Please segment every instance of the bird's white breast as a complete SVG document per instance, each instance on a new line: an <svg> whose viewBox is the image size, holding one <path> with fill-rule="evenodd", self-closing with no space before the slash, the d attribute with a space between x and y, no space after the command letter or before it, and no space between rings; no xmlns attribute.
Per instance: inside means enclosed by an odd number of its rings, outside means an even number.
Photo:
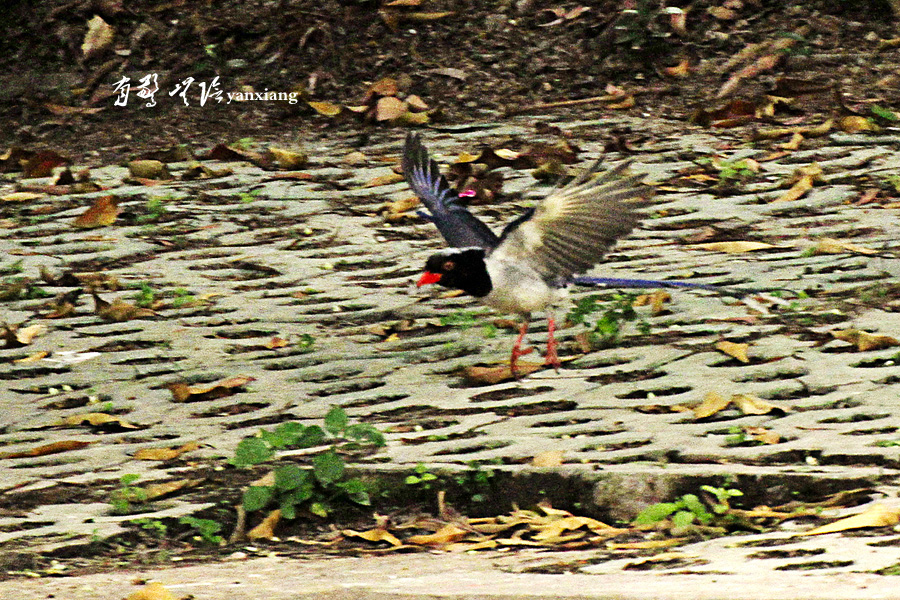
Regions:
<svg viewBox="0 0 900 600"><path fill-rule="evenodd" d="M494 260L490 257L484 261L493 286L491 292L480 300L484 303L503 312L514 313L527 313L544 309L565 299L568 295L567 290L549 286L537 272L516 262L501 260Z"/></svg>

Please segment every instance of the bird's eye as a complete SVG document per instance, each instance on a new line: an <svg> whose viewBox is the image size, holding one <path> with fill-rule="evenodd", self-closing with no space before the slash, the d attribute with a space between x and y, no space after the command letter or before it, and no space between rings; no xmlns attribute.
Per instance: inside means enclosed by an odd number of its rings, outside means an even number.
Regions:
<svg viewBox="0 0 900 600"><path fill-rule="evenodd" d="M447 261L442 265L442 270L445 272L452 271L455 267L455 262L453 261Z"/></svg>

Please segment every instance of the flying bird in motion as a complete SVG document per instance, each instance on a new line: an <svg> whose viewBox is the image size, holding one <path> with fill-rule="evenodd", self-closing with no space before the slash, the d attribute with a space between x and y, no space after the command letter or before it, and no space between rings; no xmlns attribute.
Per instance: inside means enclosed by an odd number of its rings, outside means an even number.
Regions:
<svg viewBox="0 0 900 600"><path fill-rule="evenodd" d="M450 247L429 257L417 286L432 284L458 289L503 312L520 314L523 320L510 357L510 370L516 375L518 358L532 350L521 348L532 312L542 310L548 311L548 338L545 364L559 368L554 320L550 308L566 298L568 285L580 274L595 266L611 247L634 228L639 219L633 209L645 203L649 190L641 183L642 175L625 175L627 162L597 176L599 161L563 187L556 189L540 202L506 225L499 237L485 224L459 203L459 195L440 173L437 163L430 158L418 135L410 133L406 138L402 160L404 178L431 213L431 218ZM639 288L642 280L609 280L637 282Z"/></svg>

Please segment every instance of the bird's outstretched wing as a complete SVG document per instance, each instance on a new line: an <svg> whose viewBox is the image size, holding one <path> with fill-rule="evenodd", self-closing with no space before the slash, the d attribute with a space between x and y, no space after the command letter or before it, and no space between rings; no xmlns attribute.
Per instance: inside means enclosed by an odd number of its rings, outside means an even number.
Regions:
<svg viewBox="0 0 900 600"><path fill-rule="evenodd" d="M634 209L646 203L650 193L648 187L640 183L641 175L622 176L630 163L623 163L601 175L594 176L599 169L599 161L567 185L554 191L535 207L512 222L504 229L498 245L490 256L492 260L511 261L530 266L549 282L565 281L597 264L605 253L621 238L628 234L639 221Z"/></svg>
<svg viewBox="0 0 900 600"><path fill-rule="evenodd" d="M406 138L402 161L404 176L408 184L429 210L433 221L448 244L453 247L479 247L490 250L498 244L499 238L481 221L458 202L458 194L440 173L437 163L428 157L428 153L417 134L409 133Z"/></svg>

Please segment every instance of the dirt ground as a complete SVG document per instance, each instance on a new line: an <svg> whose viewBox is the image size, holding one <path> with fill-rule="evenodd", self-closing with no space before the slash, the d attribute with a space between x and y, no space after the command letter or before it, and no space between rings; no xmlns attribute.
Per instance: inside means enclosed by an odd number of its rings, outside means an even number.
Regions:
<svg viewBox="0 0 900 600"><path fill-rule="evenodd" d="M539 0L488 2L437 0L379 3L363 0L342 2L178 0L168 2L101 0L54 1L38 3L12 2L0 42L0 147L52 148L78 161L117 161L181 143L202 147L242 139L296 142L336 127L359 131L362 146L371 128L405 124L346 111L335 119L316 114L306 100L353 106L375 102L369 85L384 78L396 79L401 99L413 94L425 104L431 123L460 124L540 103L556 103L621 93L635 101L606 103L610 111L671 115L674 119L709 121L696 111L719 105L742 121L750 105L760 119L776 122L834 115L871 115L870 106L900 107L900 50L888 41L898 35L888 0L783 2L725 0L556 3ZM199 86L218 76L222 92L297 92L297 101L200 102ZM134 87L147 74L158 74L157 106L150 108L132 94L126 106L116 106L115 83L129 76ZM189 76L195 79L185 98L169 95ZM611 140L639 136L640 132L609 132ZM88 38L89 20L102 18L102 26ZM765 94L791 100L774 106ZM727 104L737 98L748 100L748 105ZM603 103L589 103L584 109L604 108ZM533 108L531 112L546 114L552 108Z"/></svg>

